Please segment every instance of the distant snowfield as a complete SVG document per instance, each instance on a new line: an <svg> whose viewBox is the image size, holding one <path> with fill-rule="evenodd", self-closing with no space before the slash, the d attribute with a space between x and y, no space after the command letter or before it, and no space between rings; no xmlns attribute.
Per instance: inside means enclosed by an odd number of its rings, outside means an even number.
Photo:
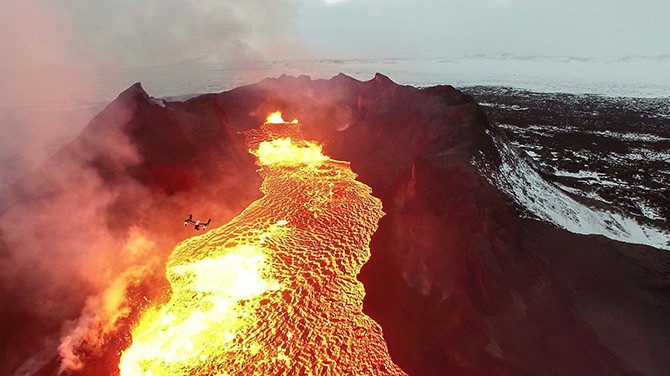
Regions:
<svg viewBox="0 0 670 376"><path fill-rule="evenodd" d="M500 55L469 55L465 56L423 58L411 57L373 57L338 59L290 60L249 62L238 66L218 66L205 61L190 61L173 65L131 69L125 76L103 78L101 87L110 89L102 100L108 100L133 83L140 80L150 95L158 97L177 97L190 94L220 92L267 78L285 74L294 76L307 75L315 79L321 78L325 79L343 73L360 80L370 80L377 71L388 76L397 83L422 87L446 84L458 87L464 87L480 85L513 87L538 92L553 92L630 97L670 97L670 55L643 57L630 56L610 59L563 57Z"/></svg>
<svg viewBox="0 0 670 376"><path fill-rule="evenodd" d="M578 234L599 234L612 239L630 243L643 244L670 251L670 232L665 230L641 223L630 216L618 212L601 210L589 207L575 200L557 186L543 179L525 158L515 149L498 137L492 136L501 155L502 161L498 171L488 171L491 182L504 192L530 215L554 224L559 227ZM650 217L657 216L657 213L648 213Z"/></svg>

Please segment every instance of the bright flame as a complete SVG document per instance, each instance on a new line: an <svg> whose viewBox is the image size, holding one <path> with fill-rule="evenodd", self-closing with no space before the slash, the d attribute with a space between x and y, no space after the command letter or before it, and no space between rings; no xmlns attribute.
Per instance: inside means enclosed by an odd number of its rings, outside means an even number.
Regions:
<svg viewBox="0 0 670 376"><path fill-rule="evenodd" d="M260 166L278 165L285 166L294 166L307 165L312 167L320 165L326 161L330 158L322 154L322 146L308 141L295 142L289 138L280 138L270 141L264 141L260 143L256 151L251 151L258 159Z"/></svg>
<svg viewBox="0 0 670 376"><path fill-rule="evenodd" d="M272 113L266 118L266 124L282 124L289 123L283 119L281 111L277 111ZM294 120L290 122L293 124L297 124L299 120L295 119Z"/></svg>

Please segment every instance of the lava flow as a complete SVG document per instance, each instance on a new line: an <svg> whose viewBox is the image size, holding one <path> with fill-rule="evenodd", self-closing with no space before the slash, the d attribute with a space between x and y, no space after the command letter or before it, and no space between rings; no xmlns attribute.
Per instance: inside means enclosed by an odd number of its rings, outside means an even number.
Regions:
<svg viewBox="0 0 670 376"><path fill-rule="evenodd" d="M172 296L165 305L147 310L132 333L133 343L122 355L119 367L121 375L303 375L312 374L335 375L404 375L403 371L392 362L379 325L362 312L363 286L355 277L369 257L369 241L383 215L381 201L372 196L369 187L357 181L348 163L333 160L322 154L320 145L302 139L297 121L285 123L279 114L273 114L261 128L247 133L247 143L259 166L264 179L261 189L265 196L254 202L228 224L180 243L168 260L167 276L172 288Z"/></svg>

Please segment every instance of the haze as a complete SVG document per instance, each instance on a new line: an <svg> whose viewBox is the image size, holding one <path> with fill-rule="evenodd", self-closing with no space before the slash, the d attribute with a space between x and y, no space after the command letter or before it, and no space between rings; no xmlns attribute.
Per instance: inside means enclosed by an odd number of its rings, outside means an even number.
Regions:
<svg viewBox="0 0 670 376"><path fill-rule="evenodd" d="M422 0L416 1L394 0L353 0L349 1L330 1L331 5L315 2L306 2L300 9L297 26L301 36L312 50L325 54L346 53L356 54L373 53L382 56L397 56L446 57L464 54L502 54L588 57L656 56L669 54L670 27L666 19L670 8L669 2L658 0L639 2L617 0L605 2L601 1L495 0L456 1L452 0Z"/></svg>
<svg viewBox="0 0 670 376"><path fill-rule="evenodd" d="M136 81L140 81L152 96L169 96L218 91L283 73L328 77L342 71L360 79L369 79L377 70L404 84L423 85L446 83L461 86L480 84L518 86L532 89L586 92L620 95L670 96L670 27L667 21L670 2L657 0L643 2L619 1L478 0L466 2L451 0L274 0L244 0L183 2L176 0L119 1L81 0L29 0L18 2L3 0L0 18L0 140L0 185L17 178L26 167L35 164L73 138L102 105Z"/></svg>

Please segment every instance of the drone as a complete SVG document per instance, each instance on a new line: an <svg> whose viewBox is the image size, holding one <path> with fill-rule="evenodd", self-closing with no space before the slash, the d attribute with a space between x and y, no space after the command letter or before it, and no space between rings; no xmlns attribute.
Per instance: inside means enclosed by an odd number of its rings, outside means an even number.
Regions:
<svg viewBox="0 0 670 376"><path fill-rule="evenodd" d="M184 221L184 226L188 226L189 224L190 223L194 225L194 229L196 230L200 230L201 226L203 231L206 231L206 227L210 224L211 220L210 218L206 223L203 223L199 220L194 221L192 218L193 218L191 214L189 214L189 217L185 220Z"/></svg>

